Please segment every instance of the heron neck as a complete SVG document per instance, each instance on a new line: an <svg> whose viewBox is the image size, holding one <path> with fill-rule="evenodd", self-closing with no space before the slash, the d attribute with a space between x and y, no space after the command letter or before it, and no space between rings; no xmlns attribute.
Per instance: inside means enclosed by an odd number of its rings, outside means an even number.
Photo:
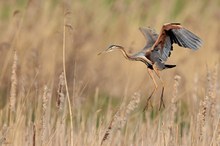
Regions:
<svg viewBox="0 0 220 146"><path fill-rule="evenodd" d="M127 53L124 48L119 48L119 49L122 53L125 58L129 60L135 60L135 58L134 58L128 54Z"/></svg>
<svg viewBox="0 0 220 146"><path fill-rule="evenodd" d="M138 55L140 56L134 55L128 55L124 48L119 48L119 49L122 53L125 58L132 61L140 61L148 65L148 66L151 65L152 67L152 62L143 55Z"/></svg>

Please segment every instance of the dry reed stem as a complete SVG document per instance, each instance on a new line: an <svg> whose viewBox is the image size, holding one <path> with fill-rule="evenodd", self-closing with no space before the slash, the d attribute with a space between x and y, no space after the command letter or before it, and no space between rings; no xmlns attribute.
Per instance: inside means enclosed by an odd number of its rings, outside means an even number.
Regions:
<svg viewBox="0 0 220 146"><path fill-rule="evenodd" d="M63 27L63 48L62 46L63 54L63 70L65 82L65 85L67 97L69 110L70 118L70 136L71 146L75 145L73 143L73 121L72 110L70 98L68 88L66 74L65 58L66 50L66 14L68 14L64 11Z"/></svg>
<svg viewBox="0 0 220 146"><path fill-rule="evenodd" d="M7 139L6 138L8 131L9 127L8 129L7 125L3 125L3 126L0 132L0 146L4 144L5 143Z"/></svg>
<svg viewBox="0 0 220 146"><path fill-rule="evenodd" d="M133 95L131 100L127 106L126 111L125 109L124 121L124 125L121 126L124 126L126 122L128 119L128 118L132 111L134 111L137 107L140 101L140 93L136 93L138 92L134 93L134 95Z"/></svg>
<svg viewBox="0 0 220 146"><path fill-rule="evenodd" d="M220 117L219 117L217 125L217 136L216 134L217 143L220 143Z"/></svg>
<svg viewBox="0 0 220 146"><path fill-rule="evenodd" d="M171 104L171 108L170 121L168 126L169 132L169 134L168 145L172 146L176 145L177 143L178 135L174 134L176 133L176 128L175 124L176 126L175 122L177 111L178 110L177 107L177 103L178 89L180 85L181 77L179 75L175 75L174 80L174 85L173 90L174 88L173 93L173 97L171 101L172 105ZM175 145L175 140L176 140L176 144Z"/></svg>
<svg viewBox="0 0 220 146"><path fill-rule="evenodd" d="M56 143L59 145L63 145L63 141L66 137L65 136L65 122L66 118L65 116L61 119L60 117L58 120L56 128L53 133L52 133L48 139L47 143L46 144L46 145L50 145L50 144L55 141L52 141L56 138L55 144Z"/></svg>
<svg viewBox="0 0 220 146"><path fill-rule="evenodd" d="M59 77L59 80L57 92L57 97L56 104L58 108L58 112L59 112L56 122L56 128L53 133L54 134L50 135L49 139L46 145L48 145L52 142L54 142L53 140L55 139L55 143L57 143L59 145L63 145L63 141L65 138L65 128L66 112L66 105L65 107L66 100L64 91L65 89L65 84L64 73L62 72Z"/></svg>
<svg viewBox="0 0 220 146"><path fill-rule="evenodd" d="M65 95L64 91L65 87L65 79L63 71L59 77L59 80L57 93L57 97L56 104L58 108L59 111L63 110L64 107Z"/></svg>
<svg viewBox="0 0 220 146"><path fill-rule="evenodd" d="M212 120L213 120L213 117L214 119L216 114L217 116L216 105L216 101L217 103L216 98L217 85L218 79L218 67L216 64L215 67L211 77L210 86L209 84L210 88L209 86L209 91L208 95L209 95L211 99L210 112Z"/></svg>
<svg viewBox="0 0 220 146"><path fill-rule="evenodd" d="M218 65L220 64L216 64L214 69L213 76L213 92L214 92L213 94L211 106L211 112L212 120L213 120L217 119L215 118L218 117L218 120L216 124L216 133L213 137L213 139L216 138L217 144L220 144L220 118L219 114L220 112L220 108L218 104L215 103L219 103L218 102L216 98L217 94L216 96L217 92L217 88L219 84L218 83L218 73L219 75L218 69Z"/></svg>
<svg viewBox="0 0 220 146"><path fill-rule="evenodd" d="M32 136L33 146L37 145L36 144L36 126L34 122L33 127L33 138Z"/></svg>
<svg viewBox="0 0 220 146"><path fill-rule="evenodd" d="M219 145L220 141L220 120L218 120L217 129L217 131L216 140Z"/></svg>
<svg viewBox="0 0 220 146"><path fill-rule="evenodd" d="M212 75L209 69L207 72L207 91L206 95L204 99L201 103L200 105L199 118L199 125L200 131L199 138L200 142L202 142L204 146L206 141L207 143L207 135L209 135L210 129L209 125L210 123L211 117L210 119L211 115L209 114L211 114L210 110L211 110L211 104L214 97L212 80ZM213 104L212 106L214 106L214 102Z"/></svg>
<svg viewBox="0 0 220 146"><path fill-rule="evenodd" d="M199 120L199 131L200 129L199 140L202 141L203 139L203 134L205 131L205 126L207 111L207 106L208 98L207 95L203 101L201 101L200 105Z"/></svg>
<svg viewBox="0 0 220 146"><path fill-rule="evenodd" d="M218 74L218 68L217 64L216 64L213 71L211 72L212 73L208 72L207 77L208 82L207 93L207 98L209 99L208 108L208 113L206 117L210 119L207 119L208 127L206 127L210 129L208 129L208 133L206 129L206 135L212 135L212 143L214 138L216 138L215 134L216 132L213 133L212 131L216 131L216 127L218 127L219 121L220 120L216 120L219 116L216 105L217 100L216 97Z"/></svg>
<svg viewBox="0 0 220 146"><path fill-rule="evenodd" d="M48 134L49 128L48 130L49 118L49 107L50 109L49 104L49 102L51 97L51 93L48 88L49 87L45 86L44 89L42 101L42 117L41 122L42 126L41 135L41 141L43 145L45 145L48 137L49 132Z"/></svg>
<svg viewBox="0 0 220 146"><path fill-rule="evenodd" d="M123 104L124 105L122 102L122 106L120 108L113 117L113 118L110 123L107 130L106 131L103 138L102 137L101 145L103 145L106 140L109 139L110 135L112 132L112 131L117 129L119 130L123 128L126 123L131 112L135 110L137 108L138 104L140 101L140 94L138 93L134 93L134 96L133 94L132 98L128 104L126 108L123 108Z"/></svg>
<svg viewBox="0 0 220 146"><path fill-rule="evenodd" d="M13 63L12 68L11 83L10 96L9 100L10 100L9 104L10 102L10 112L14 112L15 110L16 98L17 82L17 72L16 74L17 70L17 65L18 59L16 51L14 51Z"/></svg>

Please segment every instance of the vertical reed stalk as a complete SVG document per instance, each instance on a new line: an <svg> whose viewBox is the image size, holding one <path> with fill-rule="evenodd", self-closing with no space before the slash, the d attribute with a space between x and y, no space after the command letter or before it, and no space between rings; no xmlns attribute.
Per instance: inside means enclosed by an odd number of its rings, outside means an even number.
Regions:
<svg viewBox="0 0 220 146"><path fill-rule="evenodd" d="M48 128L49 122L49 109L51 94L47 86L45 86L44 89L42 101L42 120L41 118L42 124L42 133L41 135L42 145L45 145L48 138L49 132L48 134L49 130Z"/></svg>
<svg viewBox="0 0 220 146"><path fill-rule="evenodd" d="M10 118L9 123L11 124L13 120L12 117L13 119L13 112L15 112L16 101L16 97L17 83L17 60L18 60L16 51L14 51L13 62L12 68L11 83L10 95L9 100L9 115L10 113L9 118Z"/></svg>
<svg viewBox="0 0 220 146"><path fill-rule="evenodd" d="M66 13L64 12L63 27L63 48L62 46L63 50L62 48L63 52L63 69L65 84L66 91L68 103L69 112L70 116L70 124L71 128L70 129L71 133L70 136L71 146L73 146L73 120L72 111L70 98L69 94L67 81L66 74L65 58L66 42Z"/></svg>
<svg viewBox="0 0 220 146"><path fill-rule="evenodd" d="M171 103L172 103L171 108L170 121L168 127L169 125L169 138L168 145L173 146L178 144L178 134L174 134L177 133L178 133L175 122L177 114L178 109L177 108L177 101L178 91L179 93L178 89L180 84L181 78L180 76L176 75L174 78L173 97Z"/></svg>
<svg viewBox="0 0 220 146"><path fill-rule="evenodd" d="M16 97L17 83L17 72L16 74L17 70L17 60L18 60L16 51L14 52L13 63L12 68L11 83L10 96L9 101L10 99L10 110L14 112L15 110Z"/></svg>
<svg viewBox="0 0 220 146"><path fill-rule="evenodd" d="M37 145L36 144L36 127L34 122L33 127L33 138L32 136L33 146Z"/></svg>
<svg viewBox="0 0 220 146"><path fill-rule="evenodd" d="M65 79L63 71L59 77L59 80L57 92L57 97L56 104L58 108L58 111L62 111L64 109L65 95L64 91L65 87Z"/></svg>

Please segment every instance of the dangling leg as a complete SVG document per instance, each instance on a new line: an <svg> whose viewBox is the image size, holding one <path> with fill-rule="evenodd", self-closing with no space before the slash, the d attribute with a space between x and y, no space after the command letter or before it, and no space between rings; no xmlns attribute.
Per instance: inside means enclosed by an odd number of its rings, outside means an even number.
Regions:
<svg viewBox="0 0 220 146"><path fill-rule="evenodd" d="M164 109L165 107L164 100L163 99L164 87L164 83L160 76L159 72L157 68L153 66L153 68L156 74L160 80L162 84L162 91L161 95L160 100L159 110L161 110L162 105Z"/></svg>
<svg viewBox="0 0 220 146"><path fill-rule="evenodd" d="M164 109L165 107L164 100L163 99L164 87L163 85L162 90L160 102L159 109L160 112L162 105Z"/></svg>
<svg viewBox="0 0 220 146"><path fill-rule="evenodd" d="M158 86L154 78L152 70L148 68L148 72L150 76L154 83L155 87L154 89L150 95L147 99L147 101L143 111L147 110L148 109L148 105L151 98L155 91L157 90Z"/></svg>

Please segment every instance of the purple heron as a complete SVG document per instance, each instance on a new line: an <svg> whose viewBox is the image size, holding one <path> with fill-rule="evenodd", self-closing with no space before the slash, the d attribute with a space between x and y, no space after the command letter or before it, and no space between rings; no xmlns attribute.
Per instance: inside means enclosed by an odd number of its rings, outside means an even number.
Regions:
<svg viewBox="0 0 220 146"><path fill-rule="evenodd" d="M164 88L164 84L163 81L160 76L159 71L166 69L175 67L177 65L171 65L165 64L165 63L170 56L173 49L173 44L177 44L181 47L188 48L194 50L196 50L202 46L202 40L197 36L185 28L179 23L169 23L163 25L159 34L158 34L153 30L151 28L141 27L138 29L141 31L145 38L147 42L145 47L139 52L134 54L135 55L130 55L126 53L125 48L119 45L110 45L107 49L100 53L98 54L101 54L105 52L110 52L114 50L120 50L125 58L132 61L140 61L147 65L148 71L150 77L153 81L154 85L154 89L151 93L147 100L144 110L146 110L148 106L148 104L152 96L157 89L158 85L153 75L153 71L160 80L162 84L162 90L159 109L160 110L162 106L165 107L163 99Z"/></svg>

